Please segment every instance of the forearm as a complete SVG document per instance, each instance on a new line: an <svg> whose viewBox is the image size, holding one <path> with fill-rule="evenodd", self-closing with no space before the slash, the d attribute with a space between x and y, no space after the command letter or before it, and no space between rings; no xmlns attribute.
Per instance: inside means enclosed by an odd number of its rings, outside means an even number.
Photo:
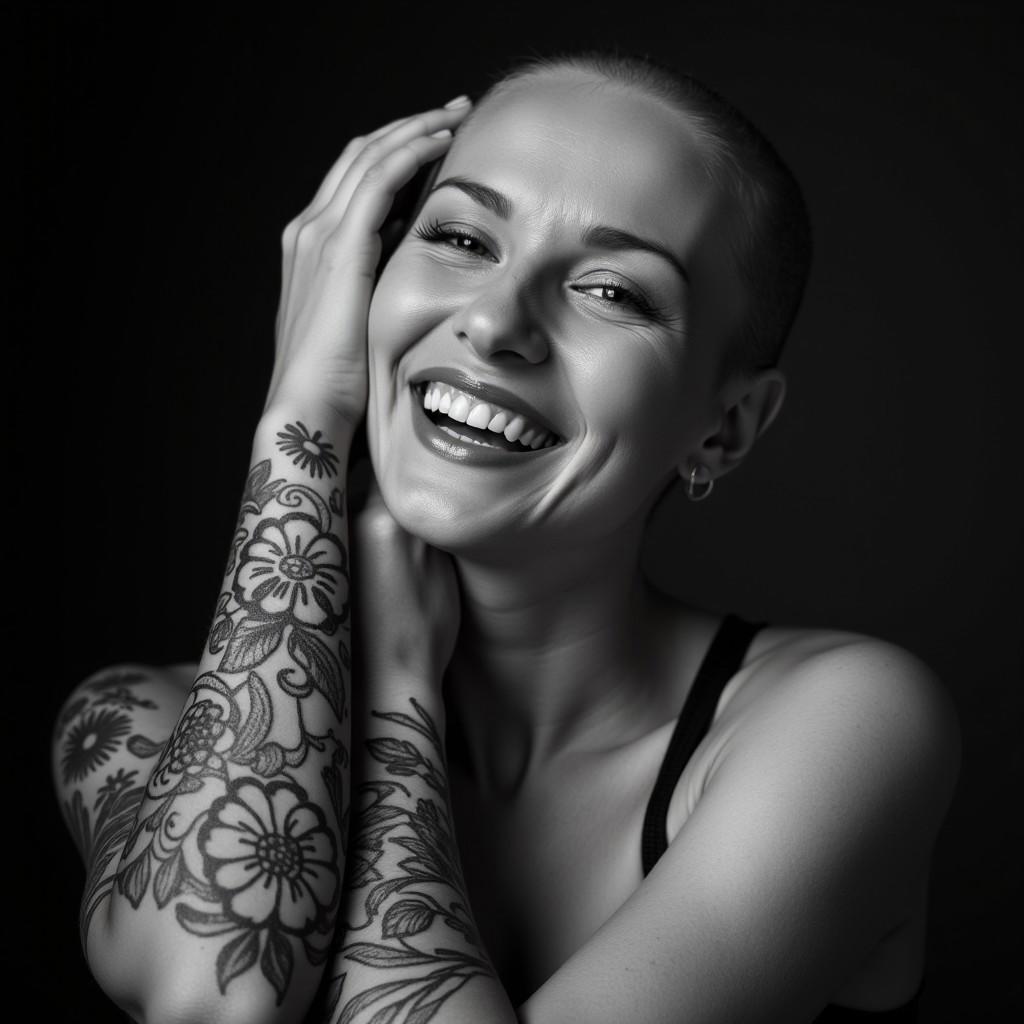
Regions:
<svg viewBox="0 0 1024 1024"><path fill-rule="evenodd" d="M343 828L349 800L349 579L344 484L351 428L319 411L269 409L258 426L249 473L215 614L196 678L169 741L154 737L146 794L116 866L109 902L93 914L86 942L90 960L113 996L143 1019L299 1020L316 986L333 932L343 869ZM143 737L133 752L147 754Z"/></svg>
<svg viewBox="0 0 1024 1024"><path fill-rule="evenodd" d="M423 686L399 685L386 687L371 686L357 758L359 777L352 845L329 1002L330 1020L351 1024L366 1024L391 1009L397 1019L464 1024L514 1024L517 1018L480 942L465 888L454 830L444 752L444 717L441 699Z"/></svg>

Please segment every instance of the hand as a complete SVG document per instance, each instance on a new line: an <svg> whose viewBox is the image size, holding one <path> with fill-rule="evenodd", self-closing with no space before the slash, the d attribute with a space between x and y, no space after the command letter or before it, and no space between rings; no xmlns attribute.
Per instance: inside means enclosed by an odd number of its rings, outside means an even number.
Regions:
<svg viewBox="0 0 1024 1024"><path fill-rule="evenodd" d="M452 141L451 133L470 110L469 102L394 121L369 135L351 140L324 180L309 206L287 225L283 233L282 291L275 328L275 362L265 410L276 404L328 409L355 427L364 413L367 398L366 333L368 310L381 252L380 236L397 191L425 164L442 156Z"/></svg>
<svg viewBox="0 0 1024 1024"><path fill-rule="evenodd" d="M443 673L453 653L460 620L458 587L453 559L402 529L388 511L375 480L371 478L365 505L355 518L353 533L353 576L355 595L355 650L365 684L374 688L395 683L422 683L440 690Z"/></svg>

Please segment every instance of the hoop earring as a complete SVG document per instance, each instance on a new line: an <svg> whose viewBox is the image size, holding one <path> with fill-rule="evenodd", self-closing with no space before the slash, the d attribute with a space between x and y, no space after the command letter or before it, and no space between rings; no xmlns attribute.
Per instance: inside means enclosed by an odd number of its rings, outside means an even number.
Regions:
<svg viewBox="0 0 1024 1024"><path fill-rule="evenodd" d="M696 502L704 500L711 494L714 484L714 479L707 467L699 463L692 466L687 480L686 489L687 497L692 501Z"/></svg>

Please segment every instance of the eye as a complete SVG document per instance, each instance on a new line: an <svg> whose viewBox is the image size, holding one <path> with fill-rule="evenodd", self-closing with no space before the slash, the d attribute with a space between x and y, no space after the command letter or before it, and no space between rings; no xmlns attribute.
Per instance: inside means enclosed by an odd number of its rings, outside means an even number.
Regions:
<svg viewBox="0 0 1024 1024"><path fill-rule="evenodd" d="M593 285L578 288L579 291L586 293L600 293L598 297L611 303L618 304L632 304L634 298L631 292L620 285L612 283Z"/></svg>
<svg viewBox="0 0 1024 1024"><path fill-rule="evenodd" d="M605 282L576 285L572 288L579 293L592 295L607 304L623 306L632 309L641 314L648 317L656 318L659 312L644 296L616 281L605 281Z"/></svg>
<svg viewBox="0 0 1024 1024"><path fill-rule="evenodd" d="M425 241L454 249L467 255L491 260L495 259L485 241L479 236L463 226L442 224L436 221L431 221L415 228L413 234Z"/></svg>

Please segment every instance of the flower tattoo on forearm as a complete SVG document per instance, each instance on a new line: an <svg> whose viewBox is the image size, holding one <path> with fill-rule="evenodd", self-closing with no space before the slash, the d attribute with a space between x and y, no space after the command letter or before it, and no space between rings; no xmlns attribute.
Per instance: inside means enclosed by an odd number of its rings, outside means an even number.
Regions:
<svg viewBox="0 0 1024 1024"><path fill-rule="evenodd" d="M272 985L279 1006L291 982L296 954L316 965L326 961L341 892L340 867L348 799L340 782L349 760L342 725L348 721L349 565L343 537L344 498L337 489L326 498L310 486L272 479L270 460L263 460L249 472L222 591L207 641L206 670L195 680L171 737L163 741L133 731L130 690L113 682L67 707L62 720L61 770L66 784L98 772L123 744L140 762L140 770L112 775L90 808L78 791L65 805L65 816L90 865L82 928L114 887L136 909L149 896L159 909L171 908L180 927L192 935L219 940L214 967L220 992L245 972L258 971ZM329 476L337 460L318 432L308 440L318 446L317 465Z"/></svg>
<svg viewBox="0 0 1024 1024"><path fill-rule="evenodd" d="M330 443L323 439L322 432L318 430L312 434L300 420L293 424L287 424L282 432L278 432L276 445L286 455L292 458L293 464L309 472L313 478L333 477L336 473L339 461Z"/></svg>

